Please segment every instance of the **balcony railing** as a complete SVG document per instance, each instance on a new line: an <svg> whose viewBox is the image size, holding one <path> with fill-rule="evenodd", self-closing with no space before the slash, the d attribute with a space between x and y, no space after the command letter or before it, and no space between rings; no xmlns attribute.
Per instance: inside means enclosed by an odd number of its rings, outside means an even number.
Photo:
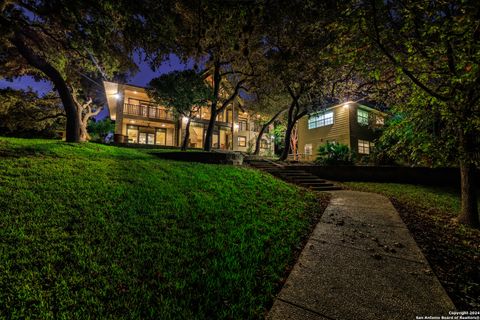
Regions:
<svg viewBox="0 0 480 320"><path fill-rule="evenodd" d="M123 112L128 115L132 115L149 118L156 119L170 120L174 120L173 114L164 109L158 107L145 105L137 105L129 104L125 103Z"/></svg>

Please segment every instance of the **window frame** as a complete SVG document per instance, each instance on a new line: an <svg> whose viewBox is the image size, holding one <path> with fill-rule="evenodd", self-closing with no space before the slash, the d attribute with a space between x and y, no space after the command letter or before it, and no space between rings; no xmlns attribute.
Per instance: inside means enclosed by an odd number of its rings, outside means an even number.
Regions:
<svg viewBox="0 0 480 320"><path fill-rule="evenodd" d="M369 111L359 108L357 110L357 123L361 125L368 125L369 123ZM361 113L364 113L362 116Z"/></svg>
<svg viewBox="0 0 480 320"><path fill-rule="evenodd" d="M307 125L309 130L318 128L326 126L333 125L335 121L334 120L334 110L329 110L331 111L325 111L317 113L310 115L307 121Z"/></svg>
<svg viewBox="0 0 480 320"><path fill-rule="evenodd" d="M247 145L247 137L245 136L239 136L241 135L237 136L237 142L239 147L246 147ZM240 140L240 138L244 138L242 139L244 140L242 144Z"/></svg>
<svg viewBox="0 0 480 320"><path fill-rule="evenodd" d="M364 155L368 155L370 154L372 142L371 142L367 140L358 139L357 142L357 149L358 153Z"/></svg>

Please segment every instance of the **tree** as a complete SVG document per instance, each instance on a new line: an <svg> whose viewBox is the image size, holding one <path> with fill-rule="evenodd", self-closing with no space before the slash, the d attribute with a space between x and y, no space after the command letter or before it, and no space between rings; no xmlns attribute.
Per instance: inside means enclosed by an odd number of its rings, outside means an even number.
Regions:
<svg viewBox="0 0 480 320"><path fill-rule="evenodd" d="M67 119L66 126L66 140L70 142L80 142L80 118L69 85L78 85L80 77L89 72L95 72L104 75L112 74L121 67L131 67L131 62L129 58L130 50L124 41L122 30L130 30L122 28L126 23L126 19L136 20L128 15L118 14L122 12L128 12L124 2L108 1L93 2L56 0L42 1L12 0L2 0L0 4L0 24L2 28L0 35L0 75L7 78L30 75L51 81L54 85L62 102Z"/></svg>
<svg viewBox="0 0 480 320"><path fill-rule="evenodd" d="M290 97L287 112L287 121L285 135L285 147L279 159L284 160L288 157L292 132L298 120L312 111L321 109L339 100L338 93L337 80L347 81L350 70L350 65L345 65L335 50L339 39L347 34L346 27L341 24L343 9L349 5L345 2L333 1L326 3L317 3L293 1L288 3L271 4L268 8L268 25L263 43L267 53L267 71L270 77L275 77L282 87L284 93Z"/></svg>
<svg viewBox="0 0 480 320"><path fill-rule="evenodd" d="M58 97L53 93L49 93L40 98L37 93L32 91L15 90L8 88L6 89L0 89L0 123L0 133L17 136L25 136L29 137L36 136L54 136L56 131L60 131L65 122L65 114Z"/></svg>
<svg viewBox="0 0 480 320"><path fill-rule="evenodd" d="M289 98L282 90L275 78L269 77L268 73L260 71L258 75L252 81L252 90L253 99L248 100L244 107L251 112L257 113L259 117L257 121L261 128L256 139L255 144L254 155L259 155L261 143L263 136L269 127L282 115L288 110Z"/></svg>
<svg viewBox="0 0 480 320"><path fill-rule="evenodd" d="M238 96L248 88L248 83L254 75L254 62L261 52L259 52L261 36L256 30L260 26L255 20L258 16L259 4L254 2L232 2L199 0L201 1L176 1L173 7L175 11L175 47L174 52L185 59L193 58L206 70L205 75L211 87L209 106L211 117L205 134L204 145L204 150L210 151L212 147L212 137L216 122L217 115L235 102ZM157 48L162 48L163 44L157 39L149 37L148 45L146 47L147 54L154 67L159 65L162 60L156 52ZM163 14L160 10L158 15L152 14L145 21L148 30L154 33L161 32L163 25ZM151 1L151 7L155 7L155 1Z"/></svg>
<svg viewBox="0 0 480 320"><path fill-rule="evenodd" d="M363 34L367 36L379 53L395 68L397 81L408 80L411 84L408 100L410 113L417 113L423 108L422 117L438 117L446 131L451 144L455 145L456 159L459 165L461 178L462 210L459 221L474 227L480 226L477 202L475 172L478 162L480 127L480 66L477 64L480 50L480 30L478 26L479 7L477 1L470 0L460 1L417 1L409 0L400 2L368 0L359 7L359 19Z"/></svg>
<svg viewBox="0 0 480 320"><path fill-rule="evenodd" d="M181 150L185 151L188 144L190 132L190 123L192 118L197 114L201 107L206 105L211 98L211 91L202 74L198 73L193 70L187 70L183 71L175 71L151 80L148 85L148 92L155 102L166 106L173 109L177 115L187 118L185 135L181 146Z"/></svg>
<svg viewBox="0 0 480 320"><path fill-rule="evenodd" d="M91 139L87 129L88 124L90 119L98 114L102 111L103 107L94 103L93 97L82 98L77 89L73 86L71 86L72 97L77 111L77 116L79 120L79 125L80 133L79 142L85 142Z"/></svg>

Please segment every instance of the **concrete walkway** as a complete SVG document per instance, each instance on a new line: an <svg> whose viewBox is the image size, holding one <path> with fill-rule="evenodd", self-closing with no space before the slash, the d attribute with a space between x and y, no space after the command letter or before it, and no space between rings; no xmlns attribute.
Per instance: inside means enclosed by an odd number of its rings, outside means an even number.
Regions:
<svg viewBox="0 0 480 320"><path fill-rule="evenodd" d="M287 280L268 315L267 319L304 319L309 320L330 319L416 319L416 316L431 316L448 315L448 311L456 309L441 285L400 217L388 199L380 195L369 193L350 191L331 191L332 199Z"/></svg>

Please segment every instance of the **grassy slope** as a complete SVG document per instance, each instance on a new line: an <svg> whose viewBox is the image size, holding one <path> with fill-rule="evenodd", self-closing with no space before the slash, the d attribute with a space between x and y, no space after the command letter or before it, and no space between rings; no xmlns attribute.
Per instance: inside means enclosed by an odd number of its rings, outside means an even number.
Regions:
<svg viewBox="0 0 480 320"><path fill-rule="evenodd" d="M175 162L158 159L141 150L125 149L92 144L82 145L68 144L58 141L0 138L0 317L23 318L160 318L164 319L225 318L261 318L277 290L280 282L293 258L292 250L298 247L314 221L323 212L314 196L254 170L224 166Z"/></svg>
<svg viewBox="0 0 480 320"><path fill-rule="evenodd" d="M353 189L384 194L390 198L427 258L435 272L459 310L478 310L480 306L480 231L469 228L452 222L452 218L458 216L460 209L460 196L457 190L450 188L431 187L402 184L349 182L344 184Z"/></svg>

